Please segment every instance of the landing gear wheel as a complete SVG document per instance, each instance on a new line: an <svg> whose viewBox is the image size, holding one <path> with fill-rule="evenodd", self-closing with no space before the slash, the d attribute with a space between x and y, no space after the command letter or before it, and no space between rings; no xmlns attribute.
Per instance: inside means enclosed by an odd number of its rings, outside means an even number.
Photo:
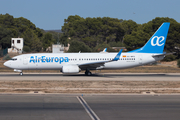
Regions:
<svg viewBox="0 0 180 120"><path fill-rule="evenodd" d="M93 74L88 70L86 70L85 73L86 76L91 76Z"/></svg>
<svg viewBox="0 0 180 120"><path fill-rule="evenodd" d="M88 74L86 71L85 73L86 77Z"/></svg>
<svg viewBox="0 0 180 120"><path fill-rule="evenodd" d="M22 76L23 74L21 71L19 75Z"/></svg>
<svg viewBox="0 0 180 120"><path fill-rule="evenodd" d="M90 76L93 74L90 72L89 71L87 75Z"/></svg>

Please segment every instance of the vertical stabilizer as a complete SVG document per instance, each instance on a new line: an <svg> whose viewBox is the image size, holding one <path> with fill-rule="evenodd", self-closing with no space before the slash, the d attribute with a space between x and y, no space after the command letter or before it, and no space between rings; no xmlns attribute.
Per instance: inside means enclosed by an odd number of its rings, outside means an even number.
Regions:
<svg viewBox="0 0 180 120"><path fill-rule="evenodd" d="M154 34L142 48L128 52L131 53L163 53L164 48L168 32L170 24L169 22L166 22L162 24L159 28Z"/></svg>

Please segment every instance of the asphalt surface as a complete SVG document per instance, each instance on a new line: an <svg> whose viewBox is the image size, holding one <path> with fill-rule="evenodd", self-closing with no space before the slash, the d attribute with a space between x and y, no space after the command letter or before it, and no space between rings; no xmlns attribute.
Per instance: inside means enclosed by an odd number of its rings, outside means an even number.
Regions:
<svg viewBox="0 0 180 120"><path fill-rule="evenodd" d="M153 96L147 95L149 96L137 95L122 95L118 96L96 96L92 97L90 96L84 97L84 98L89 105L95 112L99 117L100 119L105 120L179 120L180 118L180 113L179 115L180 109L180 97L179 95L175 96L170 96L172 95L167 96L165 95L157 96Z"/></svg>
<svg viewBox="0 0 180 120"><path fill-rule="evenodd" d="M111 80L118 81L154 81L180 81L180 73L112 73L102 74L104 73L98 74L94 74L91 76L86 76L83 74L82 73L73 75L66 75L59 73L25 73L23 74L25 75L21 76L17 73L0 73L0 80L36 80L92 80L96 81L100 80L107 81Z"/></svg>
<svg viewBox="0 0 180 120"><path fill-rule="evenodd" d="M146 95L85 95L82 97L88 105L101 120L171 120L179 120L180 116L179 112L180 112L180 95L162 95L158 96ZM56 119L65 120L91 120L91 118L85 109L77 98L78 95L70 94L67 95L63 94L22 94L24 95L18 94L0 94L0 120L58 120Z"/></svg>
<svg viewBox="0 0 180 120"><path fill-rule="evenodd" d="M52 95L0 95L0 120L90 120L90 118L86 112L83 107L79 102L75 96L71 97L70 96Z"/></svg>

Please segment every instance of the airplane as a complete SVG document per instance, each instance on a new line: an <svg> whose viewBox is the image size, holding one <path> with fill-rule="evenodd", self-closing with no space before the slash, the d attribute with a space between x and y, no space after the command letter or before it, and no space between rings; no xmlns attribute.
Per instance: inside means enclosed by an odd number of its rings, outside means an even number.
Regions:
<svg viewBox="0 0 180 120"><path fill-rule="evenodd" d="M85 75L89 76L93 74L89 71L92 70L100 70L105 69L103 70L112 69L121 69L134 67L155 62L161 60L165 57L166 53L164 52L163 52L168 32L170 24L169 22L164 22L158 29L147 42L144 46L138 49L132 51L126 52L122 52L122 50L121 50L117 53L113 52L109 53L107 52L93 53L65 53L61 54L57 53L45 53L25 54L13 57L12 59L5 62L4 66L14 69L14 71L19 72L20 72L20 75L23 75L23 70L60 70L62 73L67 74L71 74L78 73L82 70L85 70Z"/></svg>

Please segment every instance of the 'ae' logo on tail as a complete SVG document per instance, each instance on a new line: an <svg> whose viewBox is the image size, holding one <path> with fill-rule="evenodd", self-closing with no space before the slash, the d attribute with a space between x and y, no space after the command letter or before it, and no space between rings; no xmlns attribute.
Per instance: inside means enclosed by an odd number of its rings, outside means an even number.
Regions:
<svg viewBox="0 0 180 120"><path fill-rule="evenodd" d="M157 37L159 36L154 36L151 40L151 45L153 46L157 46L155 45L160 46L164 45L164 42L162 42L166 39L165 38L164 36ZM156 41L155 42L155 40L156 40Z"/></svg>

